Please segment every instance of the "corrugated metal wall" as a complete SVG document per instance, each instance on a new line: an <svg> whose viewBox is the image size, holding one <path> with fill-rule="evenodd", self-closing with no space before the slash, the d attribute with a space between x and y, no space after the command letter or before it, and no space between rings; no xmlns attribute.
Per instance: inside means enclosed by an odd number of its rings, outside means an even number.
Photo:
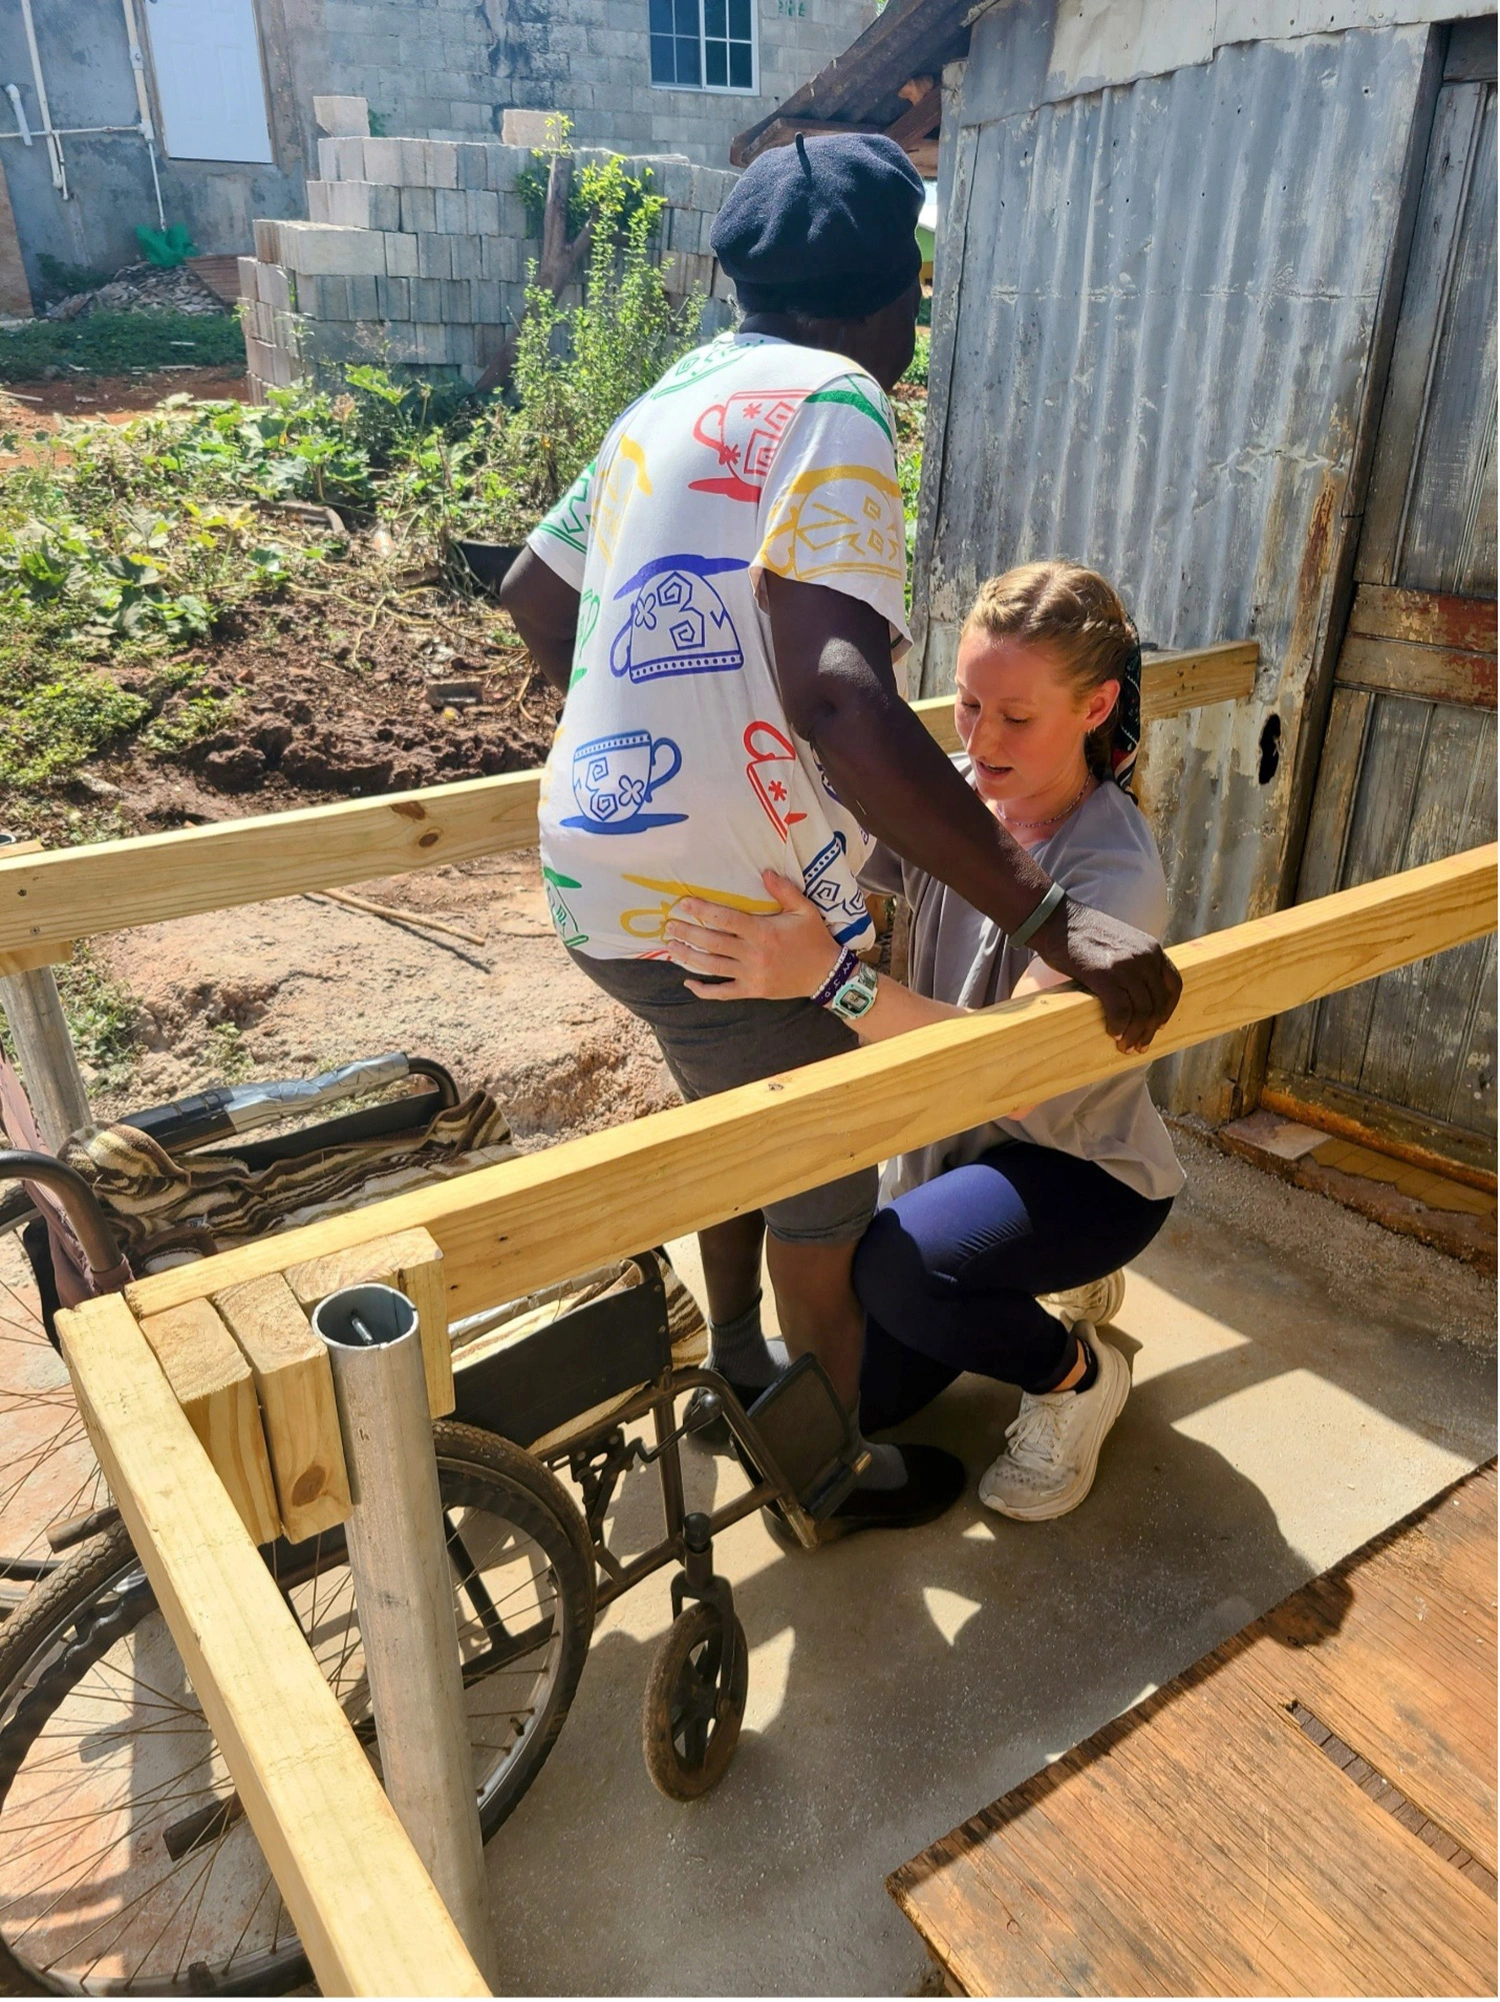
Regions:
<svg viewBox="0 0 1500 2002"><path fill-rule="evenodd" d="M1171 647L1255 634L1263 650L1255 700L1153 726L1146 781L1171 883L1173 937L1214 930L1275 906L1286 866L1292 766L1310 678L1320 652L1381 297L1399 231L1407 149L1421 95L1429 29L1394 29L1225 47L1208 64L1038 108L1050 29L1047 7L1009 0L976 23L964 85L935 316L923 513L917 545L918 614L926 616L921 692L950 687L956 630L978 579L1020 560L1063 553L1096 566L1120 584L1146 639ZM1229 1114L1242 1042L1175 1059L1157 1078L1158 1094L1179 1108ZM1274 777L1260 782L1262 729L1273 712L1281 716L1281 759Z"/></svg>

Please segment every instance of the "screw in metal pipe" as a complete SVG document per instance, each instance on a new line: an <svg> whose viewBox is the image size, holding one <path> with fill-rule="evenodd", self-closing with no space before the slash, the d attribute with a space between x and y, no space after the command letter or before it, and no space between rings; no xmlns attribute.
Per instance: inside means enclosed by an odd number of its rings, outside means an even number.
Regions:
<svg viewBox="0 0 1500 2002"><path fill-rule="evenodd" d="M393 1806L485 1979L494 1989L496 1972L453 1594L415 1306L404 1294L378 1284L343 1288L319 1304L312 1321L329 1354L353 1501L347 1543L385 1786Z"/></svg>

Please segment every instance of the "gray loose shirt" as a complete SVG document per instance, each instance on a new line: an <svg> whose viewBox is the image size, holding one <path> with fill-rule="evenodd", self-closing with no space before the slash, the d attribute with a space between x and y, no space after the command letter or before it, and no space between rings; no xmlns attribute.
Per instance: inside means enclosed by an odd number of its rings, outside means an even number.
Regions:
<svg viewBox="0 0 1500 2002"><path fill-rule="evenodd" d="M989 1122L891 1161L882 1194L888 1200L1007 1141L1031 1142L1093 1162L1150 1200L1176 1196L1186 1180L1140 1069L1048 1100L1021 1116ZM905 897L912 911L908 984L921 995L966 1008L984 1008L1007 1000L1034 957L1028 948L1014 949L1001 929L940 881L903 860L881 842L859 872L864 888ZM1141 811L1119 787L1108 782L1098 787L1054 834L1032 851L1039 865L1075 899L1159 939L1166 925L1166 883L1155 841ZM961 756L953 761L967 780L969 760Z"/></svg>

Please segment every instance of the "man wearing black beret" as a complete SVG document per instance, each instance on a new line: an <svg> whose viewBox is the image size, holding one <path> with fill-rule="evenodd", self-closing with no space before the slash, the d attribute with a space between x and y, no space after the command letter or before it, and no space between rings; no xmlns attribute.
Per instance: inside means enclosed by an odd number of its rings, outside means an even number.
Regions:
<svg viewBox="0 0 1500 2002"><path fill-rule="evenodd" d="M800 1001L713 999L690 992L672 958L677 905L696 896L746 911L773 911L764 872L799 878L844 956L872 939L856 876L874 836L938 879L1099 998L1121 1047L1143 1048L1175 1003L1178 979L1154 940L1062 896L965 783L904 701L893 666L907 648L904 522L887 398L913 357L921 257L915 233L924 187L900 148L882 135L824 135L760 155L737 183L714 226L713 248L745 311L740 329L688 354L616 422L594 463L534 533L501 595L541 670L567 698L541 793L542 856L554 919L577 965L653 1029L684 1098L696 1098L856 1047L845 983ZM701 1232L714 1364L749 1403L781 1366L760 1331L762 1236L789 1350L816 1353L849 1406L857 1403L864 1320L849 1279L854 1249L874 1210L876 1175L869 1169ZM905 1527L938 1516L963 1491L962 1463L932 1447L880 1445L832 1528Z"/></svg>

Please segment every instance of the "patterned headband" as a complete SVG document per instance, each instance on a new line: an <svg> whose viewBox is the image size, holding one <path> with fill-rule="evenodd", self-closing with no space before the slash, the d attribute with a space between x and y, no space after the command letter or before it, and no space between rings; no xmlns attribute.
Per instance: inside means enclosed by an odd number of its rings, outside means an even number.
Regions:
<svg viewBox="0 0 1500 2002"><path fill-rule="evenodd" d="M1120 690L1115 709L1111 750L1112 777L1117 785L1130 794L1137 759L1141 727L1141 697L1142 647L1134 621L1127 620L1132 640L1131 651L1122 669Z"/></svg>

